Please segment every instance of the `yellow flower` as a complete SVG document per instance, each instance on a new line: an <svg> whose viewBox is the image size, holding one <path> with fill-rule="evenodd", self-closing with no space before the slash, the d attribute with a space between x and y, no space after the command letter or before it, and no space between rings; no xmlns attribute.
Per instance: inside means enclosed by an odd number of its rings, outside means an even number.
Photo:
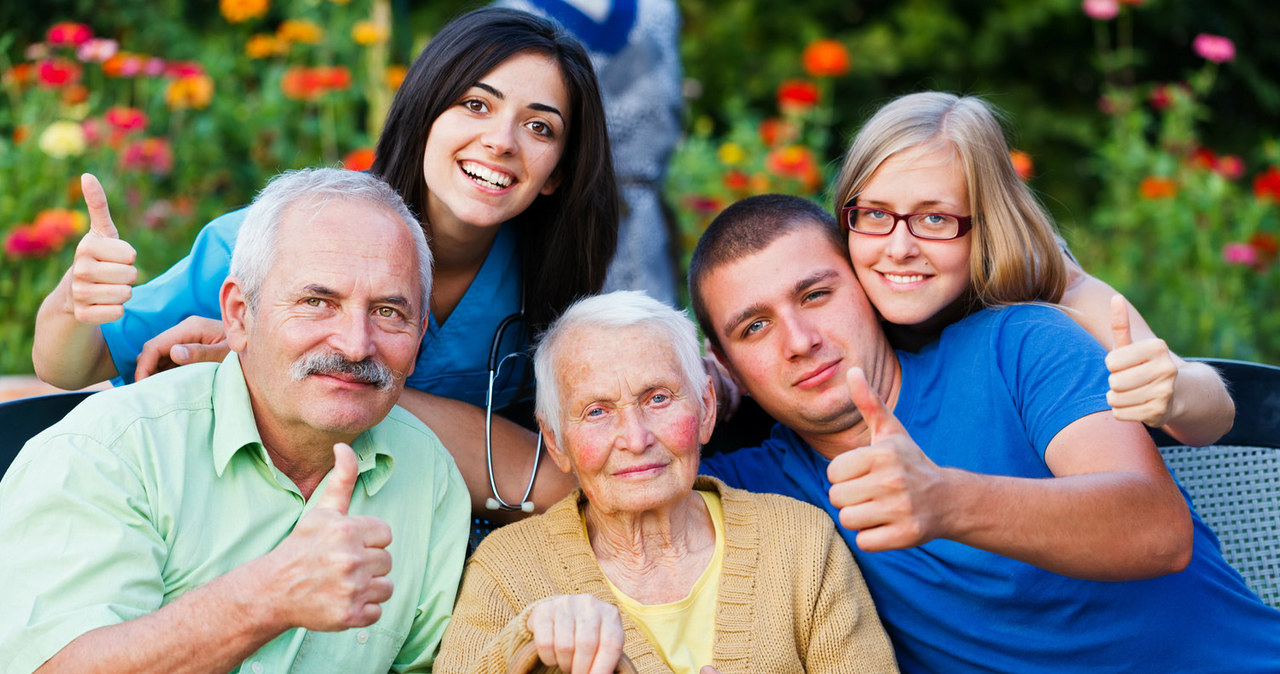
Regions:
<svg viewBox="0 0 1280 674"><path fill-rule="evenodd" d="M281 23L277 30L277 37L287 43L319 44L324 36L324 31L320 26L308 20L290 19Z"/></svg>
<svg viewBox="0 0 1280 674"><path fill-rule="evenodd" d="M736 143L728 142L721 145L718 152L718 156L721 162L727 165L735 165L741 162L746 156L745 150Z"/></svg>
<svg viewBox="0 0 1280 674"><path fill-rule="evenodd" d="M355 42L362 46L367 46L383 42L387 39L386 31L371 21L358 21L352 29L352 37Z"/></svg>
<svg viewBox="0 0 1280 674"><path fill-rule="evenodd" d="M219 7L222 14L230 23L241 23L250 19L261 17L265 14L269 6L269 0L220 0Z"/></svg>
<svg viewBox="0 0 1280 674"><path fill-rule="evenodd" d="M268 34L256 34L251 36L246 45L245 51L247 56L254 59L263 59L278 55L282 55L287 52L287 44L277 39L274 35Z"/></svg>
<svg viewBox="0 0 1280 674"><path fill-rule="evenodd" d="M214 89L214 84L211 78L203 74L181 77L170 82L165 94L166 101L170 108L175 110L189 108L200 109L207 108L211 101Z"/></svg>
<svg viewBox="0 0 1280 674"><path fill-rule="evenodd" d="M86 140L81 124L71 121L62 120L54 122L47 127L41 134L38 140L39 147L49 156L60 159L82 154L86 148Z"/></svg>

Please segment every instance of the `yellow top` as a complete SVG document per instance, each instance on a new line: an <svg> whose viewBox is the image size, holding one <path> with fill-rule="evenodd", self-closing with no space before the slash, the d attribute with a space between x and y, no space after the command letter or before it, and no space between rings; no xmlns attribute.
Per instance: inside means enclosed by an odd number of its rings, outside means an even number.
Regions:
<svg viewBox="0 0 1280 674"><path fill-rule="evenodd" d="M617 598L620 608L629 614L649 641L654 645L665 662L677 674L697 674L702 666L711 664L715 626L716 601L724 556L723 510L718 493L706 491L697 491L703 498L713 523L715 535L715 550L709 564L697 580L686 597L674 602L650 605L640 603L625 594L606 578L607 585Z"/></svg>

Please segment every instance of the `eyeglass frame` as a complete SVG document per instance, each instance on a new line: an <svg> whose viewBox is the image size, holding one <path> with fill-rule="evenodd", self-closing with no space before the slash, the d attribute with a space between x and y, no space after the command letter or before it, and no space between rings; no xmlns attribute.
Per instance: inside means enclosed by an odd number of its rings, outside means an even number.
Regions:
<svg viewBox="0 0 1280 674"><path fill-rule="evenodd" d="M909 233L917 239L933 241L950 241L962 237L972 229L972 216L962 216L955 214L937 211L914 212L905 214L900 214L883 208L866 206L846 205L841 208L841 217L845 228L849 231L868 236L888 236L894 232L899 222L905 222ZM915 232L911 225L910 218L924 215L940 215L955 218L958 224L956 235L949 237L939 237L923 236ZM894 217L894 222L888 231L880 233L868 232L854 229L850 215L856 211L873 211Z"/></svg>

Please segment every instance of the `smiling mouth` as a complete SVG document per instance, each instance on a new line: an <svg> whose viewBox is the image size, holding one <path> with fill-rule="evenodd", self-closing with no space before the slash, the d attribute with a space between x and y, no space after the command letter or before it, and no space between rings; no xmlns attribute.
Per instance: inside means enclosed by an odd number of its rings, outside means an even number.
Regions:
<svg viewBox="0 0 1280 674"><path fill-rule="evenodd" d="M899 284L906 284L917 283L925 280L928 276L921 274L911 274L907 275L901 274L883 273L882 271L881 275L891 282Z"/></svg>
<svg viewBox="0 0 1280 674"><path fill-rule="evenodd" d="M473 180L485 186L496 189L504 189L508 187L514 182L513 177L507 174L492 170L482 165L472 162L459 162L460 169Z"/></svg>

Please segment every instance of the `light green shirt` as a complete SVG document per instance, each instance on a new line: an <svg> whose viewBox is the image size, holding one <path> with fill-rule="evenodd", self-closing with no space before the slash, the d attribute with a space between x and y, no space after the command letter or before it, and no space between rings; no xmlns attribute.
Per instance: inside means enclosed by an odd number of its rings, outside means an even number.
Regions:
<svg viewBox="0 0 1280 674"><path fill-rule="evenodd" d="M83 633L152 613L180 596L277 547L311 506L288 477L275 467L261 444L238 359L233 354L222 363L184 366L129 386L95 394L64 419L27 443L0 482L0 660L6 672L30 672ZM374 626L334 633L292 629L263 646L240 666L240 671L255 674L290 671L373 672L429 670L453 606L468 536L470 500L456 465L433 433L413 416L397 406L380 424L360 435L353 444L360 471L349 514L376 516L391 525L394 592ZM327 476L315 493L324 493Z"/></svg>

